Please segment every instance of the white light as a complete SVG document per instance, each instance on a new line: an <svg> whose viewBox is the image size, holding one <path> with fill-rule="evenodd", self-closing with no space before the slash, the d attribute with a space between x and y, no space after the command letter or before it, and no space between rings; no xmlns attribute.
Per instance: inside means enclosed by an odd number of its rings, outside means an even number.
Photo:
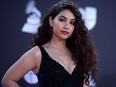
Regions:
<svg viewBox="0 0 116 87"><path fill-rule="evenodd" d="M29 71L24 77L25 81L30 84L37 84L38 82L38 81L37 77L33 71Z"/></svg>
<svg viewBox="0 0 116 87"><path fill-rule="evenodd" d="M79 8L80 11L82 15L82 17L85 22L85 24L89 31L90 30L91 30L95 27L97 19L97 9L93 7L86 7L85 10L83 8Z"/></svg>
<svg viewBox="0 0 116 87"><path fill-rule="evenodd" d="M39 26L40 26L41 18L41 12L35 7L35 3L34 0L30 0L27 4L25 12L26 14L30 14L29 15L27 18L26 24L25 22L22 28L22 32L28 33L32 33L32 34L36 33Z"/></svg>

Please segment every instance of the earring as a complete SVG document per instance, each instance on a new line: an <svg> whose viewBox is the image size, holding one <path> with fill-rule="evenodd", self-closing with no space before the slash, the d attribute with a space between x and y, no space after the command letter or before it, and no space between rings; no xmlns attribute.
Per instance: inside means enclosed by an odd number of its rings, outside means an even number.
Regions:
<svg viewBox="0 0 116 87"><path fill-rule="evenodd" d="M52 33L52 26L49 30L49 33Z"/></svg>

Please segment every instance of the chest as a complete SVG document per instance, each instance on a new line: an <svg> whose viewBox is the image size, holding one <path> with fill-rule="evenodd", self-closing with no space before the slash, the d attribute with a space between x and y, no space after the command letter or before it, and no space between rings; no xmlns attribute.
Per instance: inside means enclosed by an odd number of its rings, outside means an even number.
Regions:
<svg viewBox="0 0 116 87"><path fill-rule="evenodd" d="M68 51L64 51L54 50L50 50L48 51L47 49L47 52L44 48L45 52L50 59L56 62L61 66L69 73L71 74L76 66L73 60L72 59L72 54Z"/></svg>
<svg viewBox="0 0 116 87"><path fill-rule="evenodd" d="M59 63L55 60L51 58L45 50L43 50L42 53L42 58L39 74L39 76L38 76L41 82L41 85L46 85L46 84L48 85L44 87L82 87L78 85L82 85L83 81L83 77L82 74L83 76L81 69L76 66L75 67L70 74L69 71L68 71Z"/></svg>

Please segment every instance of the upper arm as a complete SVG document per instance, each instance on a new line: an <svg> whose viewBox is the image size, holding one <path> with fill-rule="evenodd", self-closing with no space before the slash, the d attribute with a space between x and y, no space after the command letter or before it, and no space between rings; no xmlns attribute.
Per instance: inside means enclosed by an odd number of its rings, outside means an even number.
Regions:
<svg viewBox="0 0 116 87"><path fill-rule="evenodd" d="M39 69L39 65L41 61L41 54L40 50L38 46L36 46L34 47L21 56L21 58L19 58L19 60L11 66L5 74L3 78L4 79L5 79L8 80L6 79L17 81L21 79L27 72L31 70L35 70L37 72Z"/></svg>

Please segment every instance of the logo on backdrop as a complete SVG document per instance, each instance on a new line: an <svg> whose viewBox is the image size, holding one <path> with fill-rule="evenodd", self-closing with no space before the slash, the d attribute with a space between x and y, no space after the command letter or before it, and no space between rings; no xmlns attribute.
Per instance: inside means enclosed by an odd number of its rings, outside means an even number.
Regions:
<svg viewBox="0 0 116 87"><path fill-rule="evenodd" d="M38 81L37 77L33 71L29 71L24 77L25 81L30 84L37 84L38 82Z"/></svg>
<svg viewBox="0 0 116 87"><path fill-rule="evenodd" d="M29 0L29 1L26 6L25 13L29 15L27 18L26 24L25 22L22 28L22 32L29 33L33 34L37 32L38 27L40 26L41 18L41 13L36 7L35 1L33 0ZM85 9L84 9L80 7L80 9L79 9L82 14L82 18L84 19L86 27L90 30L91 30L95 27L96 23L97 15L97 9L94 7L85 7ZM38 82L38 80L34 72L33 71L29 71L24 77L25 81L30 84L37 84Z"/></svg>
<svg viewBox="0 0 116 87"><path fill-rule="evenodd" d="M89 6L85 7L85 9L81 8L79 8L80 11L82 15L82 17L85 22L85 24L89 31L90 30L91 30L95 27L97 19L97 9L94 7L87 7Z"/></svg>
<svg viewBox="0 0 116 87"><path fill-rule="evenodd" d="M25 13L29 15L27 18L26 23L25 22L22 28L22 32L29 33L33 34L37 32L38 27L40 26L41 18L41 12L37 9L35 5L35 1L34 0L30 0L27 4L25 11ZM82 14L82 17L85 22L85 24L89 31L90 30L91 30L95 27L97 19L97 9L94 7L87 7L89 6L85 7L85 9L84 9L80 7L80 9L79 9Z"/></svg>
<svg viewBox="0 0 116 87"><path fill-rule="evenodd" d="M26 23L25 22L22 28L22 32L28 33L32 33L32 34L37 32L37 28L41 25L40 24L41 19L40 21L41 16L41 12L37 9L35 5L35 1L33 0L29 0L29 1L26 6L25 13L29 15L27 18Z"/></svg>

